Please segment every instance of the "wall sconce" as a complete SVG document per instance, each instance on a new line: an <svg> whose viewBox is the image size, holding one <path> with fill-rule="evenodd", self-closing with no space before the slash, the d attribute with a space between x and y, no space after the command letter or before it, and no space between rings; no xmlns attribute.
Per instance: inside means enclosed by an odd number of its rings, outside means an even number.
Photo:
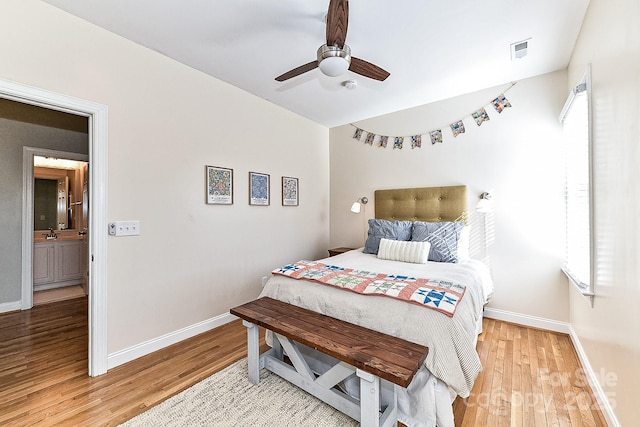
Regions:
<svg viewBox="0 0 640 427"><path fill-rule="evenodd" d="M476 207L476 211L481 212L487 212L491 209L492 201L491 203L492 195L490 192L484 192L480 195L480 199L478 202Z"/></svg>
<svg viewBox="0 0 640 427"><path fill-rule="evenodd" d="M360 197L362 198L358 198L352 205L351 208L351 212L358 214L361 210L361 203L363 204L367 204L368 202L368 198L366 197Z"/></svg>

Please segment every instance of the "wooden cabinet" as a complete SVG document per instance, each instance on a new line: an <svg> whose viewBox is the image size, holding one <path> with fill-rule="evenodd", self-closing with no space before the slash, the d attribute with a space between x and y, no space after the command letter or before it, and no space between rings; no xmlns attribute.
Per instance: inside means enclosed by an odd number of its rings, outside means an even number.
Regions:
<svg viewBox="0 0 640 427"><path fill-rule="evenodd" d="M33 262L33 282L34 286L46 283L50 283L55 281L55 275L54 271L55 261L55 242L48 242L44 243L34 243Z"/></svg>
<svg viewBox="0 0 640 427"><path fill-rule="evenodd" d="M80 240L73 240L71 241L63 241L57 242L56 252L57 272L57 281L63 281L83 279L84 271L83 242Z"/></svg>
<svg viewBox="0 0 640 427"><path fill-rule="evenodd" d="M85 246L82 240L63 240L61 241L54 241L38 242L34 243L33 262L33 282L35 291L79 284L84 282L86 267L86 256Z"/></svg>

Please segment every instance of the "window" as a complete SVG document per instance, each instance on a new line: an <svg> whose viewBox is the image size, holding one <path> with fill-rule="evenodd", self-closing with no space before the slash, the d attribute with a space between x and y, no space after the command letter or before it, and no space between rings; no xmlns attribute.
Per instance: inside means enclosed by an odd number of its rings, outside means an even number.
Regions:
<svg viewBox="0 0 640 427"><path fill-rule="evenodd" d="M566 176L565 194L566 207L566 262L563 268L569 279L586 296L594 296L592 261L593 247L592 228L591 155L590 98L590 70L588 69L582 81L571 91L560 116L565 134Z"/></svg>

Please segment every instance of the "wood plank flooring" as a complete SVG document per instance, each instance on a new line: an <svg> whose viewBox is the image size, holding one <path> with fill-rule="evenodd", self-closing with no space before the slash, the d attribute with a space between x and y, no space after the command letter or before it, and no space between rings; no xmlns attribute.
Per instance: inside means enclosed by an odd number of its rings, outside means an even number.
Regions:
<svg viewBox="0 0 640 427"><path fill-rule="evenodd" d="M477 348L484 368L476 380L469 399L458 398L454 403L454 412L457 426L467 427L478 426L590 426L598 427L607 425L594 397L569 336L562 334L531 328L485 318L483 322L483 332L479 337Z"/></svg>
<svg viewBox="0 0 640 427"><path fill-rule="evenodd" d="M246 355L246 332L239 320L113 369L105 375L93 378L87 376L87 298L81 298L39 306L27 311L0 315L0 426L114 426L140 413L209 376ZM476 382L471 396L467 400L458 399L454 404L457 426L606 426L601 414L587 405L594 402L593 395L580 374L577 357L568 336L485 319L484 332L479 338L478 349L484 368Z"/></svg>

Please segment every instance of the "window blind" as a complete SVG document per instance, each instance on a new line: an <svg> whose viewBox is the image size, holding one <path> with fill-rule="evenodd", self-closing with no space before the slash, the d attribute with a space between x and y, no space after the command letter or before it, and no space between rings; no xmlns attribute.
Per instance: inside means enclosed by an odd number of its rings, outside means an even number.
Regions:
<svg viewBox="0 0 640 427"><path fill-rule="evenodd" d="M582 82L572 92L563 110L562 120L565 139L566 181L565 192L566 214L566 263L563 269L571 281L579 287L584 295L594 295L591 280L591 196L589 117L589 103L586 83Z"/></svg>

